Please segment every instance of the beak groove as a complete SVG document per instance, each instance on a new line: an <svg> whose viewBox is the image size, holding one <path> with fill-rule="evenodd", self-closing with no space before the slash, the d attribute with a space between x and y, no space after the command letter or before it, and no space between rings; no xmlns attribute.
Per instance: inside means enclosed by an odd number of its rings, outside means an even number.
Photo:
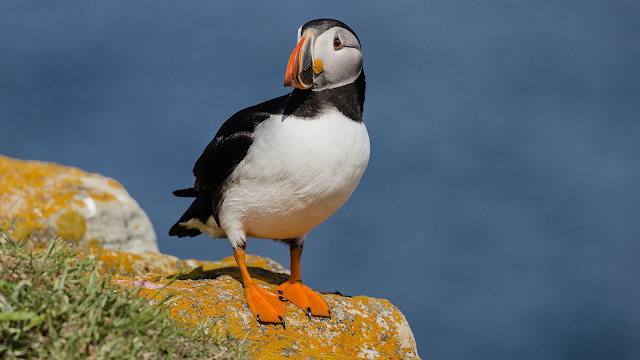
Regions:
<svg viewBox="0 0 640 360"><path fill-rule="evenodd" d="M315 36L309 29L307 31L295 47L290 57L287 67L285 78L284 86L290 86L301 89L309 89L313 84L313 45L315 40Z"/></svg>

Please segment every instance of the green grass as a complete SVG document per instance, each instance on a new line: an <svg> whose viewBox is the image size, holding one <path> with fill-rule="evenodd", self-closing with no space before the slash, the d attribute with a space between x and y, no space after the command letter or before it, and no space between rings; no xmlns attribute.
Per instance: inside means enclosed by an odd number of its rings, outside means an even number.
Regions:
<svg viewBox="0 0 640 360"><path fill-rule="evenodd" d="M32 251L28 243L14 241L5 231L0 231L0 359L38 358L43 359L157 359L189 358L196 359L249 359L241 343L228 335L206 330L213 327L204 325L189 329L167 316L169 298L159 299L158 304L150 306L149 301L135 295L135 290L124 290L111 284L109 280L98 274L95 260L77 252L60 240L54 238L46 250Z"/></svg>

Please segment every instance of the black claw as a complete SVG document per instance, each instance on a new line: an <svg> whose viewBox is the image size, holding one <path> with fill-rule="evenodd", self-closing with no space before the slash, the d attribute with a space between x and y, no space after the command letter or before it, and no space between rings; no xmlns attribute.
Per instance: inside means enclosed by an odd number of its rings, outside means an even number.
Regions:
<svg viewBox="0 0 640 360"><path fill-rule="evenodd" d="M329 315L330 319L332 314L331 311L332 310L328 310Z"/></svg>
<svg viewBox="0 0 640 360"><path fill-rule="evenodd" d="M312 318L312 312L310 307L307 307L307 315L311 321Z"/></svg>
<svg viewBox="0 0 640 360"><path fill-rule="evenodd" d="M279 299L284 302L289 301L287 299L282 296L279 296Z"/></svg>
<svg viewBox="0 0 640 360"><path fill-rule="evenodd" d="M261 325L262 323L260 315L256 315L258 320Z"/></svg>
<svg viewBox="0 0 640 360"><path fill-rule="evenodd" d="M281 317L283 316L278 316L278 317L281 321L282 326L283 324L283 329L285 329L286 331L286 327L285 320Z"/></svg>
<svg viewBox="0 0 640 360"><path fill-rule="evenodd" d="M277 290L277 291L279 294L283 294L283 292L281 290Z"/></svg>

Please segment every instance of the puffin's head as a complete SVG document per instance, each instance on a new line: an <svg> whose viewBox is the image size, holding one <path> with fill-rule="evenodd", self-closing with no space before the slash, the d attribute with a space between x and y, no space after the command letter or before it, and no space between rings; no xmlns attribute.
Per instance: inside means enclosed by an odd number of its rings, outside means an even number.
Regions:
<svg viewBox="0 0 640 360"><path fill-rule="evenodd" d="M362 71L362 54L359 40L353 31L345 24L339 21L330 19L320 19L307 22L298 31L298 43L289 60L285 77L285 86L290 86L302 89L310 89L314 91L319 91L338 87L354 82Z"/></svg>

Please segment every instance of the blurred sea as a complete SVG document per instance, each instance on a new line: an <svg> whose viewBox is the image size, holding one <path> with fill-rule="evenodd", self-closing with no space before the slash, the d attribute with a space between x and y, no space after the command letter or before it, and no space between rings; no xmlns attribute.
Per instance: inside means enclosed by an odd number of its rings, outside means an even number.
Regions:
<svg viewBox="0 0 640 360"><path fill-rule="evenodd" d="M365 118L372 142L372 159L361 183L347 204L308 236L303 257L303 279L312 289L387 298L407 316L423 359L639 359L640 348L640 2L634 1L401 1L252 2L78 1L60 2L0 2L0 155L50 161L108 175L121 182L149 215L158 234L160 251L183 258L220 259L232 254L227 240L169 238L166 232L188 206L189 200L172 197L171 191L192 185L192 166L222 123L236 111L291 91L282 87L287 60L295 44L297 27L314 18L331 17L346 22L361 38L367 82ZM246 251L270 257L288 267L288 248L271 241L251 239Z"/></svg>

